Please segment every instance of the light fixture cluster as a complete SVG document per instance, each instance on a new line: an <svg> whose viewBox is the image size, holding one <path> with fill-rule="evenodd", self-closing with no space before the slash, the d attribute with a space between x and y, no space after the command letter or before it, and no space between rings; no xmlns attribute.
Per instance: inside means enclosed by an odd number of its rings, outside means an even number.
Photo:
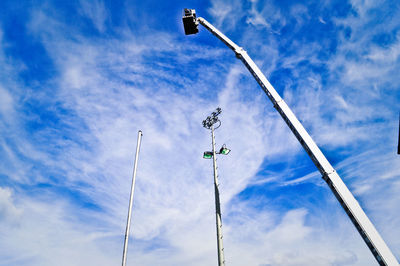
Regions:
<svg viewBox="0 0 400 266"><path fill-rule="evenodd" d="M231 150L228 148L227 148L225 144L220 148L219 152L216 152L216 154L228 155L229 154ZM205 159L211 159L213 156L213 152L209 151L205 151L207 152L204 152L203 157Z"/></svg>
<svg viewBox="0 0 400 266"><path fill-rule="evenodd" d="M214 112L212 112L210 116L209 116L202 122L204 127L211 130L219 128L220 124L221 126L221 121L219 120L218 115L221 114L222 110L219 106ZM225 144L222 144L224 145L220 148L219 152L215 152L216 154L220 154L227 155L231 150L227 148ZM203 153L203 158L207 159L211 159L213 156L213 152L211 151L207 151ZM218 123L218 125L214 129L213 126L215 124Z"/></svg>
<svg viewBox="0 0 400 266"><path fill-rule="evenodd" d="M219 106L214 112L204 120L203 121L203 127L208 128L206 129L211 129L211 128L214 124L219 123L219 124L215 129L219 127L221 124L220 119L219 121L218 115L221 114L222 110Z"/></svg>

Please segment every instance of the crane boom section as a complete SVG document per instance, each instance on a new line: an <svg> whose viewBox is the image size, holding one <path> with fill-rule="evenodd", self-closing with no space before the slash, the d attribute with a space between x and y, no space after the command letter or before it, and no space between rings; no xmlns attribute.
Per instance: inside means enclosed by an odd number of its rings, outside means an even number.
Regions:
<svg viewBox="0 0 400 266"><path fill-rule="evenodd" d="M399 264L396 259L359 204L337 173L289 107L273 87L261 71L249 56L246 51L237 45L207 21L203 18L199 17L197 21L228 46L244 64L270 99L277 110L321 173L323 178L327 183L365 242L380 265L398 266Z"/></svg>

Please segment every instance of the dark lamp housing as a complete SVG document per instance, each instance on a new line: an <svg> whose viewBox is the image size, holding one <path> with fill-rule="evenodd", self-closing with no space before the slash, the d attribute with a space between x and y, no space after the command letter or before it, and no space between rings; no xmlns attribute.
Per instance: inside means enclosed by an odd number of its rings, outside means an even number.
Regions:
<svg viewBox="0 0 400 266"><path fill-rule="evenodd" d="M194 9L184 9L183 17L182 17L185 33L187 35L195 34L198 33L198 23L196 19L196 14Z"/></svg>
<svg viewBox="0 0 400 266"><path fill-rule="evenodd" d="M227 148L225 144L221 147L221 148L219 152L219 154L221 154L225 155L229 154L229 153L231 150Z"/></svg>
<svg viewBox="0 0 400 266"><path fill-rule="evenodd" d="M205 151L207 152L204 152L203 157L205 159L211 159L213 157L213 153L209 151Z"/></svg>

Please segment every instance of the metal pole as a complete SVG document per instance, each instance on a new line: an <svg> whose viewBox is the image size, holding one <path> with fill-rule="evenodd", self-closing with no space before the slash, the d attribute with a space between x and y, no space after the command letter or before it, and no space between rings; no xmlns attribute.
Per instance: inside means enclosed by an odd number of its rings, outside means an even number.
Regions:
<svg viewBox="0 0 400 266"><path fill-rule="evenodd" d="M270 99L276 109L292 131L321 173L323 178L327 183L338 200L379 264L381 265L398 266L399 264L397 260L359 204L337 173L320 150L311 137L285 102L276 91L261 71L249 56L245 50L237 45L207 21L203 18L197 18L197 21L234 51L237 58L241 60L253 76Z"/></svg>
<svg viewBox="0 0 400 266"><path fill-rule="evenodd" d="M211 126L213 153L213 158L214 180L215 195L216 215L216 221L217 237L218 259L218 265L221 266L225 265L224 254L222 230L222 225L221 214L220 205L219 190L218 177L217 168L216 157L215 144L214 127L213 125Z"/></svg>
<svg viewBox="0 0 400 266"><path fill-rule="evenodd" d="M399 117L399 132L398 143L398 147L397 154L400 154L400 114Z"/></svg>
<svg viewBox="0 0 400 266"><path fill-rule="evenodd" d="M126 229L125 234L124 246L123 253L122 262L122 266L126 266L126 261L128 244L129 232L130 231L131 217L132 208L134 192L136 175L138 159L141 141L142 135L143 135L141 130L139 130L138 133L137 145L135 158L134 165L132 180L130 197L128 213Z"/></svg>

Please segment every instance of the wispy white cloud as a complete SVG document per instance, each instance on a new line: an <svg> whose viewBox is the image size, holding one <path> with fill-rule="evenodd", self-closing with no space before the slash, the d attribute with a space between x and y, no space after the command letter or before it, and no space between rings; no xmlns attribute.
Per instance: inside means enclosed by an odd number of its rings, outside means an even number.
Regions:
<svg viewBox="0 0 400 266"><path fill-rule="evenodd" d="M10 189L2 188L0 188L0 218L2 222L2 224L6 224L11 223L18 221L18 219L21 213L21 210L17 208L14 204L11 196L12 196Z"/></svg>
<svg viewBox="0 0 400 266"><path fill-rule="evenodd" d="M281 217L278 211L267 211L259 212L248 206L239 203L235 206L236 216L230 224L225 237L226 243L225 249L228 258L231 258L230 263L234 265L252 264L259 265L305 265L311 263L322 265L344 265L348 264L355 265L369 264L372 258L361 242L353 241L358 237L349 222L344 219L341 212L332 212L330 216L317 222L313 221L311 227L310 216L306 209L293 209ZM335 225L331 222L335 219Z"/></svg>
<svg viewBox="0 0 400 266"><path fill-rule="evenodd" d="M213 17L215 26L219 28L223 27L226 30L233 30L242 16L243 16L243 2L238 0L231 1L221 0L212 0L211 5L207 10L209 14Z"/></svg>
<svg viewBox="0 0 400 266"><path fill-rule="evenodd" d="M78 210L72 210L68 204L58 199L48 199L50 203L34 200L31 196L26 197L19 194L19 200L12 200L13 196L15 197L10 189L1 189L0 194L2 210L1 236L2 240L0 244L2 251L2 255L0 261L0 265L74 265L86 264L107 265L111 264L110 256L100 251L100 247L101 239L106 238L108 234L102 233L94 233L83 223L78 223L72 221L77 217L71 217L71 213L76 213ZM9 222L4 224L3 209L5 206L8 213L5 218L9 218ZM108 253L114 253L119 250L118 247L108 246ZM86 214L81 213L83 217Z"/></svg>
<svg viewBox="0 0 400 266"><path fill-rule="evenodd" d="M0 112L3 114L4 118L6 114L9 114L13 108L13 100L11 95L8 91L1 87L0 88Z"/></svg>
<svg viewBox="0 0 400 266"><path fill-rule="evenodd" d="M251 9L247 18L246 22L252 25L264 27L270 31L274 33L279 33L282 27L286 25L286 21L284 17L281 13L279 9L276 8L273 3L267 1L264 3L260 4L259 1L251 1ZM262 7L260 10L261 5Z"/></svg>
<svg viewBox="0 0 400 266"><path fill-rule="evenodd" d="M225 167L227 179L221 178L223 188L222 199L225 203L245 187L248 179L255 174L265 154L262 149L263 133L257 120L260 110L258 105L251 106L240 102L239 91L233 87L240 73L235 66L228 76L222 90L215 90L215 99L208 102L189 93L179 94L163 78L180 81L166 70L155 72L145 64L145 57L151 53L175 53L174 46L162 46L163 43L175 42L172 37L164 34L165 39L159 38L160 45L143 47L140 40L132 37L125 40L94 43L78 38L79 42L59 34L57 28L66 27L42 12L33 13L40 17L33 16L32 32L38 34L61 75L54 78L51 84L58 84L51 95L71 116L60 115L64 123L74 130L68 140L57 135L62 133L61 128L49 141L53 144L44 151L56 155L39 159L40 163L63 170L64 175L55 177L63 186L76 188L104 211L102 221L108 235L123 230L131 169L132 154L137 130L142 128L144 135L136 193L133 244L141 254L136 260L152 264L166 256L163 251L167 250L171 265L190 263L194 258L204 257L198 265L207 264L212 259L214 239L212 234L204 238L203 229L213 225L212 178L208 170L210 161L201 161L202 149L209 149L209 132L201 127L201 122L210 111L220 105L224 110L223 117L224 125L218 131L217 143L222 144L223 139L234 151L229 159L235 161L244 160L247 165L230 169L221 161L221 173ZM58 224L68 227L75 226L61 214L53 219L46 232L35 232L43 235L43 242L47 242L54 226ZM66 244L58 248L54 246L51 253L60 256L76 257L69 253L61 253L71 243L61 232L60 239L65 239ZM197 238L208 242L195 241L197 252L182 256L182 251L188 250L188 240ZM42 257L38 256L38 264L47 265L55 264L52 255ZM145 243L159 238L163 245L148 249ZM35 202L33 208L38 208L34 215L44 215L43 203ZM43 94L29 95L44 103L49 96ZM65 230L69 235L79 237L81 231ZM177 238L183 227L190 233ZM53 204L48 209L59 209L58 203ZM193 224L198 224L198 230L189 230ZM242 124L246 125L240 132L235 129ZM65 259L66 263L77 264L70 259ZM63 203L68 212L70 203ZM97 235L99 228L90 228ZM206 57L219 54L217 50ZM198 84L190 90L200 89ZM89 186L78 187L81 182ZM114 245L121 244L113 239ZM119 48L130 46L127 50ZM133 77L126 78L131 72ZM217 65L211 71L216 72ZM99 220L98 214L92 214ZM174 250L180 251L174 256ZM145 88L139 86L147 83ZM257 157L251 152L257 152ZM72 212L73 217L78 213Z"/></svg>
<svg viewBox="0 0 400 266"><path fill-rule="evenodd" d="M87 16L92 22L96 29L100 32L104 32L106 26L105 24L107 20L108 16L107 11L105 7L104 2L99 0L89 1L80 0L79 2L81 6L80 10L84 16Z"/></svg>
<svg viewBox="0 0 400 266"><path fill-rule="evenodd" d="M306 156L297 142L261 91L251 92L257 85L239 62L232 63L231 56L222 49L185 42L185 46L172 34L157 31L158 39L154 42L154 32L138 35L128 31L123 32L123 38L90 39L71 29L46 9L37 8L29 24L30 33L40 40L59 73L43 86L44 92L26 95L23 101L10 92L10 83L2 81L0 91L6 96L0 100L7 103L1 110L7 114L25 100L34 99L38 102L49 104L62 124L31 132L17 125L29 122L31 117L17 117L13 128L19 133L2 139L3 157L12 168L2 167L2 173L10 177L14 169L24 169L14 174L19 183L39 191L39 195L8 188L0 188L0 207L6 217L18 217L19 228L5 230L1 264L40 265L108 265L120 261L122 243L137 130L142 129L144 133L137 179L132 232L128 260L137 265L189 265L206 265L215 263L216 253L211 161L201 159L202 152L211 148L209 132L201 126L201 122L217 105L222 107L222 126L215 132L218 146L224 143L233 150L228 157L218 157L227 262L233 265L253 264L266 265L366 265L374 259L326 186L320 203L308 202L304 206L279 210L272 196L264 195L267 208L254 207L252 200L243 200L237 195L249 186L267 185L284 189L306 184L321 186L322 180L313 169L299 176L293 163ZM388 153L389 145L383 145L379 134L389 127L385 124L378 126L370 121L381 117L386 122L393 112L381 102L371 107L370 102L379 101L388 91L360 94L361 85L348 90L355 82L344 75L339 82L325 87L324 78L314 72L305 76L297 69L306 60L312 64L327 63L335 76L341 66L350 69L341 51L355 48L343 39L337 55L332 56L332 62L323 62L315 54L324 47L316 41L306 45L298 44L297 55L279 60L278 40L271 38L269 47L260 46L260 51L273 55L271 60L256 55L257 63L272 71L279 67L293 70L296 78L284 88L284 97L323 148L348 148L347 160L340 159L335 165L390 244L396 248L400 245L391 232L400 222L390 211L397 210L397 160ZM240 16L231 16L233 12L241 12L242 4L237 1L227 8L222 1L214 1L209 10L217 25L229 30L234 28ZM91 19L100 32L105 30L107 15L101 2L96 2L93 11L82 1L82 12ZM361 149L350 149L372 137L379 140L367 145L370 150L379 143L387 156L378 156L380 149L354 156ZM277 161L289 164L284 170L260 169L263 164ZM303 7L295 7L292 16L306 18L307 10ZM66 194L35 187L40 182L54 186ZM52 175L36 173L33 179L30 169L45 167ZM377 51L384 53L385 47L368 52L369 59L378 61ZM381 194L389 189L391 198L384 209ZM82 207L75 197L83 197L91 207ZM278 16L275 22L282 26L287 21ZM40 138L43 142L35 143L29 138ZM318 204L327 204L315 214ZM15 79L21 90L28 89ZM267 171L280 173L271 178ZM372 178L365 178L365 167ZM375 107L382 107L378 116ZM13 195L22 196L18 201ZM17 257L22 252L26 257Z"/></svg>

